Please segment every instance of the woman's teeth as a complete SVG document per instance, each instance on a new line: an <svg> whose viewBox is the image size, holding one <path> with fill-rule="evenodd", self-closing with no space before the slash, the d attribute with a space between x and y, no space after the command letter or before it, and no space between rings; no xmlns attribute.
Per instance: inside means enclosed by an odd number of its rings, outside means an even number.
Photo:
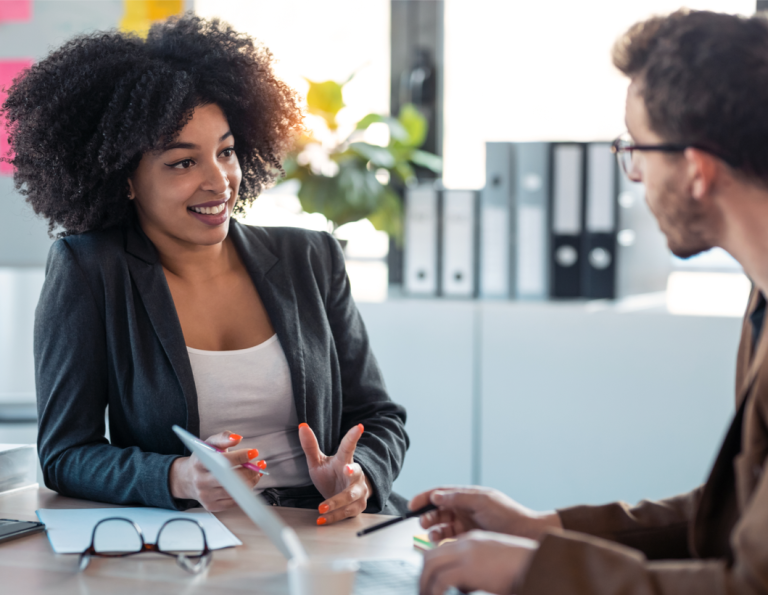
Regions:
<svg viewBox="0 0 768 595"><path fill-rule="evenodd" d="M202 214L213 215L221 213L226 207L226 203L221 203L220 205L213 207L190 207L190 209L198 213Z"/></svg>

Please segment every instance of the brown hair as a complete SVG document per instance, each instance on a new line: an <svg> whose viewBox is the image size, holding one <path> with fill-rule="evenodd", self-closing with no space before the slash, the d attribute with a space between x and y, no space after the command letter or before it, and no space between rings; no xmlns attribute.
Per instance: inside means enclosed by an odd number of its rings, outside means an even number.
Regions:
<svg viewBox="0 0 768 595"><path fill-rule="evenodd" d="M651 128L669 142L695 145L706 148L749 177L768 182L768 22L758 15L749 18L705 11L680 10L667 16L656 16L632 26L614 45L612 55L614 65L628 77L639 80Z"/></svg>

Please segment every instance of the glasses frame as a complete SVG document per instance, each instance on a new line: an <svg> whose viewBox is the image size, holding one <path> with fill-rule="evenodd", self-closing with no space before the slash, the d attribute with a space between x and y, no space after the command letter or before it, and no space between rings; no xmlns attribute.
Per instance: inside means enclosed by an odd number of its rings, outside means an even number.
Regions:
<svg viewBox="0 0 768 595"><path fill-rule="evenodd" d="M650 145L645 145L635 144L627 138L630 134L627 131L615 139L611 144L611 150L616 156L620 166L625 175L631 180L633 180L631 174L621 156L622 153L630 153L630 162L632 162L632 151L638 151L642 152L655 151L669 153L682 152L689 148L694 148L708 153L722 160L732 167L735 167L732 161L708 148L695 143L669 143Z"/></svg>
<svg viewBox="0 0 768 595"><path fill-rule="evenodd" d="M90 546L80 554L79 567L80 571L86 570L92 557L113 558L125 557L147 552L152 552L176 558L177 564L184 569L193 574L198 574L210 565L213 551L209 548L204 528L197 520L186 518L169 519L158 529L158 539L165 527L172 522L184 521L193 523L199 528L203 537L203 552L198 555L190 555L168 552L160 549L157 543L151 544L146 543L141 528L133 521L124 517L110 517L101 520L94 526ZM125 521L132 525L138 534L141 544L141 548L135 552L101 553L95 550L95 536L99 525L108 521Z"/></svg>

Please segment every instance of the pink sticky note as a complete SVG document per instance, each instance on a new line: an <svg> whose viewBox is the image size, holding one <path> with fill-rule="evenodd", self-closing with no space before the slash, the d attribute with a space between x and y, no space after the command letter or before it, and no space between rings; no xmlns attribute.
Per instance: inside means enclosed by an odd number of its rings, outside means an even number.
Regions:
<svg viewBox="0 0 768 595"><path fill-rule="evenodd" d="M0 104L1 106L7 96L6 89L10 87L13 81L24 69L29 68L32 64L32 60L28 59L10 60L0 61ZM0 114L0 156L6 157L10 148L5 127L6 121L4 116ZM3 161L0 164L0 175L13 175L13 166ZM0 5L4 4L4 0L0 0Z"/></svg>
<svg viewBox="0 0 768 595"><path fill-rule="evenodd" d="M0 0L0 23L7 22L28 22L31 18L31 0Z"/></svg>

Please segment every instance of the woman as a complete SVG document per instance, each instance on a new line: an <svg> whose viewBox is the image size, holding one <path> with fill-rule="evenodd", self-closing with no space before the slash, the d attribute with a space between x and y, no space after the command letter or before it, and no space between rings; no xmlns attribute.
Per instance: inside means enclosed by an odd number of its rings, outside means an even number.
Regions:
<svg viewBox="0 0 768 595"><path fill-rule="evenodd" d="M64 495L123 504L132 503L180 509L200 504L215 512L235 504L194 456L189 457L170 428L176 423L223 450L234 466L261 456L260 469L269 461L269 476L241 467L238 472L273 504L319 508L318 524L331 523L367 511L395 511L388 502L408 444L404 409L390 401L350 291L339 244L328 234L285 228L261 228L242 225L230 217L243 210L280 171L280 160L302 123L295 93L274 77L270 52L220 22L186 16L153 27L146 41L114 31L75 38L31 68L11 89L4 107L9 126L16 186L61 237L51 248L35 324L35 357L39 421L39 454L46 485ZM105 408L108 412L109 438L105 437Z"/></svg>

